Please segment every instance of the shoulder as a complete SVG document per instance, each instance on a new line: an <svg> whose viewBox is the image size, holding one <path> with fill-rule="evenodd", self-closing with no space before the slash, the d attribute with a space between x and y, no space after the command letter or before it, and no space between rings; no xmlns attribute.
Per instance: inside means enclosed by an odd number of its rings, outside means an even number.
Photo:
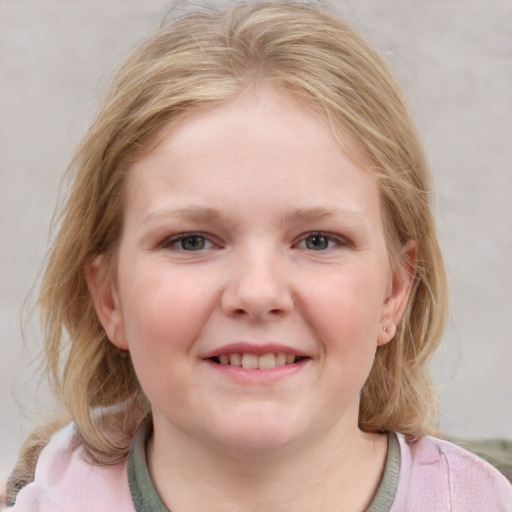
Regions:
<svg viewBox="0 0 512 512"><path fill-rule="evenodd" d="M473 454L449 442L432 437L424 437L413 443L401 434L397 434L400 446L401 459L399 481L395 501L397 505L396 511L409 509L433 512L443 511L488 512L512 512L512 486L505 477L489 464Z"/></svg>
<svg viewBox="0 0 512 512"><path fill-rule="evenodd" d="M13 512L20 512L33 510L58 512L62 511L95 512L117 510L130 512L134 511L127 479L126 461L107 466L99 466L88 461L73 424L69 424L53 435L50 441L40 454L36 468L34 481L21 490L17 497Z"/></svg>

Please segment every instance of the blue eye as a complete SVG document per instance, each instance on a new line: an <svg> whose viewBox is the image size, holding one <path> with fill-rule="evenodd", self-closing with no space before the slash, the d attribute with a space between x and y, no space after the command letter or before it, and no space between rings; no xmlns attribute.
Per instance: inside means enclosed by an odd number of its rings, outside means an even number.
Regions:
<svg viewBox="0 0 512 512"><path fill-rule="evenodd" d="M313 233L304 238L300 243L298 247L316 251L320 251L333 248L340 245L340 241L336 238L332 236L321 233Z"/></svg>
<svg viewBox="0 0 512 512"><path fill-rule="evenodd" d="M165 242L164 246L175 250L192 251L200 251L204 249L207 249L213 246L212 242L207 239L204 235L193 233L187 234L181 234L176 236L169 239Z"/></svg>
<svg viewBox="0 0 512 512"><path fill-rule="evenodd" d="M205 238L201 236L197 235L191 235L183 238L179 241L182 249L189 251L195 251L200 250L205 248L206 242Z"/></svg>

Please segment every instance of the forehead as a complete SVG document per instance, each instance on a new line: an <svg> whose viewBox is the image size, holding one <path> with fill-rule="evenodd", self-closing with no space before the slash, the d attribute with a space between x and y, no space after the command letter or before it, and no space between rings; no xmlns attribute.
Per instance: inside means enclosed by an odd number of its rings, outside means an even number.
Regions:
<svg viewBox="0 0 512 512"><path fill-rule="evenodd" d="M292 97L281 94L272 89L252 88L237 98L220 106L191 114L165 130L161 141L153 151L134 164L128 177L127 204L136 203L144 209L155 208L159 197L164 202L174 201L179 208L196 199L225 203L227 196L233 203L238 196L271 208L281 203L284 209L296 206L288 203L300 201L307 208L324 208L326 202L336 203L342 193L346 207L370 208L380 203L378 185L374 177L359 163L347 155L346 146L353 151L356 146L350 137L334 137L331 127L325 118L311 108L300 104Z"/></svg>

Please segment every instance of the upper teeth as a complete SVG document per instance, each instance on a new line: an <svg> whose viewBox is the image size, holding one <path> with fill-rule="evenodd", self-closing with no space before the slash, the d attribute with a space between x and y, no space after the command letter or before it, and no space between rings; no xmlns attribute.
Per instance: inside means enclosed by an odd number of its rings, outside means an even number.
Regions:
<svg viewBox="0 0 512 512"><path fill-rule="evenodd" d="M296 358L295 354L288 354L281 352L277 353L270 353L259 355L248 353L242 353L222 354L218 357L220 364L242 367L248 369L267 369L294 363Z"/></svg>

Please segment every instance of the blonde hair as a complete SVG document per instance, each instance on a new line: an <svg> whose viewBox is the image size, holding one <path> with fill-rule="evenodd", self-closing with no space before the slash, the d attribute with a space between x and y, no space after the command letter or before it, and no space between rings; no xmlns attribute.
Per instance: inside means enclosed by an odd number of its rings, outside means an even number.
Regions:
<svg viewBox="0 0 512 512"><path fill-rule="evenodd" d="M73 418L87 452L97 463L112 463L126 454L136 425L151 412L131 364L108 339L96 315L83 270L97 254L106 258L115 280L116 249L123 220L124 183L131 164L156 146L165 128L193 111L212 107L233 98L254 83L265 82L321 113L330 121L334 131L348 132L364 155L366 167L380 182L390 254L396 265L401 246L411 238L418 243L418 259L410 301L394 339L377 350L375 362L361 394L360 429L370 432L399 431L416 437L431 432L436 422L436 402L427 364L440 340L447 312L447 285L431 207L432 186L427 157L398 83L380 56L352 29L326 9L311 4L279 1L237 3L225 9L204 9L183 15L142 44L119 71L97 118L77 152L71 167L74 179L50 255L39 298L45 341L47 371L55 394ZM117 419L109 434L102 427L106 414Z"/></svg>

